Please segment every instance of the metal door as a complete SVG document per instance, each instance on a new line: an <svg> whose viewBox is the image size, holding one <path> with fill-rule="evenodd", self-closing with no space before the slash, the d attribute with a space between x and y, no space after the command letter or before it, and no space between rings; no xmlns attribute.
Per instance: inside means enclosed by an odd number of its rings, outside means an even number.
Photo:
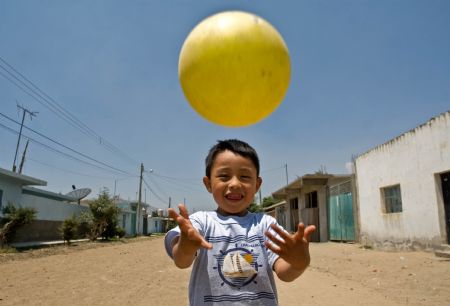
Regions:
<svg viewBox="0 0 450 306"><path fill-rule="evenodd" d="M347 241L355 241L355 232L353 210L353 202L351 190L351 184L350 181L330 188L330 194L328 203L330 240Z"/></svg>

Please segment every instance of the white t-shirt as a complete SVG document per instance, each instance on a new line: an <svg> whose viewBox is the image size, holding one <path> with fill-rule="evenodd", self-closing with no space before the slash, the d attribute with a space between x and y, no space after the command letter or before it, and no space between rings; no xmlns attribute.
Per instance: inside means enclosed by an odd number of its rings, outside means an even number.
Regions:
<svg viewBox="0 0 450 306"><path fill-rule="evenodd" d="M278 305L276 288L273 273L273 266L279 256L265 247L264 241L268 239L263 233L270 228L270 224L277 222L273 217L263 214L247 213L244 217L232 216L223 216L214 211L193 213L189 218L192 224L207 241L213 245L212 250L200 249L194 262L189 287L189 295L190 305ZM223 272L223 262L226 255L231 252L240 254L256 270L257 274L247 277L227 277ZM166 251L172 258L172 240L179 235L179 228L177 227L167 233L165 240Z"/></svg>

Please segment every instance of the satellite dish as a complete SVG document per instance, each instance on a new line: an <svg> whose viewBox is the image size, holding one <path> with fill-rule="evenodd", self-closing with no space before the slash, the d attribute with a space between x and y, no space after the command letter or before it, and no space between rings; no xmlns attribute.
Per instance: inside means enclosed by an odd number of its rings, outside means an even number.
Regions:
<svg viewBox="0 0 450 306"><path fill-rule="evenodd" d="M66 196L72 197L73 198L78 201L79 204L80 202L80 200L87 196L87 195L91 193L91 189L89 188L79 188L81 189L76 189L66 194Z"/></svg>

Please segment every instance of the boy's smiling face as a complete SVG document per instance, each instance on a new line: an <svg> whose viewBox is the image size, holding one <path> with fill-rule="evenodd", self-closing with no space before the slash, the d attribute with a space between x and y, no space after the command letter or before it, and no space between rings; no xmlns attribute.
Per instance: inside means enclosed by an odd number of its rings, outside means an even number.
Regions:
<svg viewBox="0 0 450 306"><path fill-rule="evenodd" d="M224 215L244 215L248 207L252 202L255 194L261 186L262 180L257 174L256 167L250 159L242 156L231 151L226 150L216 155L211 171L211 175L210 179L206 176L202 179L209 192L213 195L214 199L218 205L218 212Z"/></svg>

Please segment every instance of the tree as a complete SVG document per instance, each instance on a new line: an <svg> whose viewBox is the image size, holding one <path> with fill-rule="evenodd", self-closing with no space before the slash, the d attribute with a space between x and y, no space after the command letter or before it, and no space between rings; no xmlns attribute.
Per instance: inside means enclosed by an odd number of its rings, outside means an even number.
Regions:
<svg viewBox="0 0 450 306"><path fill-rule="evenodd" d="M260 212L262 211L262 207L258 204L254 202L253 203L252 202L248 208L248 211L255 213Z"/></svg>
<svg viewBox="0 0 450 306"><path fill-rule="evenodd" d="M3 225L0 231L0 247L2 247L10 242L13 238L17 230L22 226L31 223L35 219L36 211L34 208L28 208L16 207L10 203L2 209L3 216Z"/></svg>
<svg viewBox="0 0 450 306"><path fill-rule="evenodd" d="M118 217L120 213L120 209L115 205L112 198L111 198L107 189L104 189L99 195L97 199L89 203L90 211L88 214L84 214L83 217L84 221L88 223L90 230L90 239L95 240L99 237L106 239L112 238L116 236L122 232L118 227Z"/></svg>
<svg viewBox="0 0 450 306"><path fill-rule="evenodd" d="M262 201L262 205L260 205L264 208L272 205L276 203L276 200L271 196L267 197L264 197Z"/></svg>

